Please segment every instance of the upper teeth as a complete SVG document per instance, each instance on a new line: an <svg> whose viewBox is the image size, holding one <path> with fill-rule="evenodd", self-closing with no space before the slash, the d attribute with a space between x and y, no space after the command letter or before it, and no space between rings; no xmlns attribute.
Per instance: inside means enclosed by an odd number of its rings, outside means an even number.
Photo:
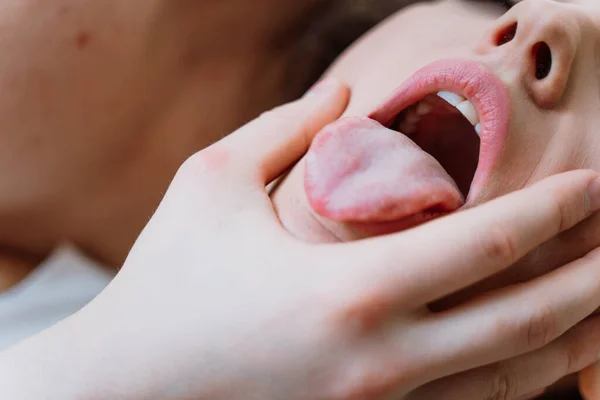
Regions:
<svg viewBox="0 0 600 400"><path fill-rule="evenodd" d="M475 108L471 102L463 97L451 92L442 91L437 93L438 96L459 110L463 115L475 127L480 121L479 116Z"/></svg>
<svg viewBox="0 0 600 400"><path fill-rule="evenodd" d="M477 134L481 136L482 128L478 112L470 101L459 95L451 92L441 91L436 95L456 108L474 127ZM432 111L433 107L428 96L417 104L410 107L403 112L403 117L398 126L398 128L401 132L409 135L413 134L417 131L417 127L422 117Z"/></svg>
<svg viewBox="0 0 600 400"><path fill-rule="evenodd" d="M471 102L467 100L457 105L456 108L468 119L471 124L475 126L479 123L479 117L477 112Z"/></svg>
<svg viewBox="0 0 600 400"><path fill-rule="evenodd" d="M459 104L467 100L463 97L454 93L445 91L441 91L437 93L438 97L439 97L443 99L447 102L456 107Z"/></svg>

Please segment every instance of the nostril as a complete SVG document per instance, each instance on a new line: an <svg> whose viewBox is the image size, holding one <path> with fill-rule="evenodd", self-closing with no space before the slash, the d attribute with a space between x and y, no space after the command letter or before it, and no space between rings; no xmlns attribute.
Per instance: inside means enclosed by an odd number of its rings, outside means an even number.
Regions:
<svg viewBox="0 0 600 400"><path fill-rule="evenodd" d="M518 23L516 22L506 27L502 30L500 31L496 37L496 44L497 46L501 46L507 43L508 43L514 39L516 35L518 27Z"/></svg>
<svg viewBox="0 0 600 400"><path fill-rule="evenodd" d="M538 80L541 80L547 77L550 73L552 66L552 53L550 48L547 43L543 42L539 42L534 46L532 51L535 64L535 75Z"/></svg>

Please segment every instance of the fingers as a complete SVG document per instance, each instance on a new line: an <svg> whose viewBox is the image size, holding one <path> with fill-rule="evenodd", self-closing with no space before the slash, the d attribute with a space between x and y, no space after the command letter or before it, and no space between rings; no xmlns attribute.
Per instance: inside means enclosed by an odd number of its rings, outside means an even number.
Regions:
<svg viewBox="0 0 600 400"><path fill-rule="evenodd" d="M240 129L222 141L220 145L228 150L237 170L257 173L261 185L267 184L284 172L306 153L314 136L327 124L339 118L345 109L349 99L349 92L348 87L335 80L329 79L319 84L301 99L268 112Z"/></svg>
<svg viewBox="0 0 600 400"><path fill-rule="evenodd" d="M495 200L481 206L443 218L405 232L349 244L341 244L332 249L343 263L336 266L347 274L352 269L357 270L358 280L376 286L378 292L386 291L404 305L418 307L447 295L503 270L547 240L581 221L600 205L600 185L597 173L590 171L575 171L551 177L531 187Z"/></svg>
<svg viewBox="0 0 600 400"><path fill-rule="evenodd" d="M599 362L583 370L579 375L579 387L581 394L585 400L600 400L600 362Z"/></svg>
<svg viewBox="0 0 600 400"><path fill-rule="evenodd" d="M489 295L445 312L429 315L418 329L423 331L421 336L427 343L427 352L440 357L434 362L440 364L428 366L430 371L438 370L439 377L520 355L542 347L594 312L600 305L600 248L581 259L532 281L497 291Z"/></svg>
<svg viewBox="0 0 600 400"><path fill-rule="evenodd" d="M578 371L597 361L600 348L600 317L594 317L580 324L555 341L541 349L512 359L438 380L421 387L406 397L407 400L435 399L444 400L456 399L465 400L496 399L527 399L562 378Z"/></svg>

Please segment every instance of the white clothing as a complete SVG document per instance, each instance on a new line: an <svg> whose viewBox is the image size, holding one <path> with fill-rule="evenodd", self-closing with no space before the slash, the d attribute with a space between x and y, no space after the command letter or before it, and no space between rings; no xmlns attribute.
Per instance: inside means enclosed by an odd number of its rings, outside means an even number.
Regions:
<svg viewBox="0 0 600 400"><path fill-rule="evenodd" d="M26 338L42 331L82 308L102 291L112 279L111 274L97 263L89 259L73 247L65 246L57 250L20 283L0 295L0 351L9 347Z"/></svg>

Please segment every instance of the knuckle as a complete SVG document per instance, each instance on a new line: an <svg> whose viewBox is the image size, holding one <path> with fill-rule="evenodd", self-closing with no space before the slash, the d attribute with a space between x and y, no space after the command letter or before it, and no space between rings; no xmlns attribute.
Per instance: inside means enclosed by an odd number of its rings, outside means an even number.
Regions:
<svg viewBox="0 0 600 400"><path fill-rule="evenodd" d="M331 320L335 327L353 335L362 336L371 333L381 327L387 320L392 306L389 299L381 293L364 293L361 295L351 295L346 299L341 301L339 305L334 308Z"/></svg>
<svg viewBox="0 0 600 400"><path fill-rule="evenodd" d="M228 164L230 159L228 151L222 146L216 144L194 154L186 159L179 168L176 175L177 179L192 179L196 180L207 175L223 172Z"/></svg>
<svg viewBox="0 0 600 400"><path fill-rule="evenodd" d="M514 239L508 229L499 224L498 224L486 231L485 235L479 235L479 240L482 253L485 258L506 265L511 264L517 260L519 255L517 249Z"/></svg>
<svg viewBox="0 0 600 400"><path fill-rule="evenodd" d="M522 336L524 337L524 343L527 350L531 350L540 348L546 345L556 338L557 334L557 321L556 316L552 309L547 307L544 307L539 310L527 318L523 328Z"/></svg>
<svg viewBox="0 0 600 400"><path fill-rule="evenodd" d="M508 400L515 399L518 393L519 379L512 371L502 370L500 369L490 381L489 390L486 396L482 397L486 400Z"/></svg>
<svg viewBox="0 0 600 400"><path fill-rule="evenodd" d="M199 170L202 166L202 151L194 154L189 157L182 163L177 172L177 175L186 175Z"/></svg>

